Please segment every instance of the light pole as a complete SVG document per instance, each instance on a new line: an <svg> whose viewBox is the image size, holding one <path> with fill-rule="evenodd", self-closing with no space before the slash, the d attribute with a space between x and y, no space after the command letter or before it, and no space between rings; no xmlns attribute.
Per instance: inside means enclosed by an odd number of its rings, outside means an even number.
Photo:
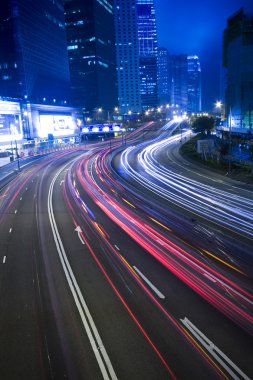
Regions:
<svg viewBox="0 0 253 380"><path fill-rule="evenodd" d="M99 114L101 114L103 110L102 110L101 106L100 108L97 108L96 112L96 116L97 122L99 119Z"/></svg>
<svg viewBox="0 0 253 380"><path fill-rule="evenodd" d="M219 110L220 112L220 119L222 119L222 111L223 103L220 101L216 101L215 106L215 108Z"/></svg>
<svg viewBox="0 0 253 380"><path fill-rule="evenodd" d="M124 145L124 136L125 128L123 128L121 129L122 137L122 145Z"/></svg>
<svg viewBox="0 0 253 380"><path fill-rule="evenodd" d="M16 136L15 138L15 146L17 159L18 167L18 171L20 171L20 166L19 155L17 145Z"/></svg>
<svg viewBox="0 0 253 380"><path fill-rule="evenodd" d="M12 128L9 124L9 133L11 138L11 142L12 158L13 156L13 150L17 151L16 152L16 155L18 167L18 171L20 171L20 166L18 150L16 137L15 130L14 128L14 134L15 148L13 148L13 144L12 140L13 136L13 125Z"/></svg>
<svg viewBox="0 0 253 380"><path fill-rule="evenodd" d="M229 112L229 116L228 120L229 126L229 156L228 175L232 174L231 173L231 155L232 151L231 146L232 141L231 140L231 134L232 122L231 107L230 105Z"/></svg>

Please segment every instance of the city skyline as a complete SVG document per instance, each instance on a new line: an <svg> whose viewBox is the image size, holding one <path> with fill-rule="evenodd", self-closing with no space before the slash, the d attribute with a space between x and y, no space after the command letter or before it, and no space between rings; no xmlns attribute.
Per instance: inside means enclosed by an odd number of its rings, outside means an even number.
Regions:
<svg viewBox="0 0 253 380"><path fill-rule="evenodd" d="M222 99L222 84L221 80L222 72L222 40L223 32L226 27L227 19L238 10L243 7L247 10L253 12L253 4L251 0L234 0L222 2L222 4L216 0L202 3L198 0L190 2L183 0L171 3L165 0L155 0L156 17L157 25L158 46L167 48L170 54L197 54L200 59L202 70L202 88L203 110L212 110L216 100Z"/></svg>

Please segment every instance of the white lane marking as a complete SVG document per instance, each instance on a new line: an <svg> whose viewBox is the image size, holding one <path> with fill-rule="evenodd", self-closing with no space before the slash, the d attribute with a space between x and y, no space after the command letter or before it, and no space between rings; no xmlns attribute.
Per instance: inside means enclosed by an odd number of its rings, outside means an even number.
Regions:
<svg viewBox="0 0 253 380"><path fill-rule="evenodd" d="M26 188L26 192L28 190L27 186Z"/></svg>
<svg viewBox="0 0 253 380"><path fill-rule="evenodd" d="M6 256L4 256L3 259L3 263L7 262L6 261Z"/></svg>
<svg viewBox="0 0 253 380"><path fill-rule="evenodd" d="M48 197L48 210L49 218L54 239L59 257L68 283L85 329L88 337L102 374L104 380L117 380L117 378L108 355L99 334L80 289L68 260L56 223L53 210L52 197L54 185L59 175L65 169L63 168L57 172L50 185Z"/></svg>
<svg viewBox="0 0 253 380"><path fill-rule="evenodd" d="M85 243L82 238L81 235L82 231L80 226L77 226L75 229L75 230L78 234L78 236L82 244L85 245Z"/></svg>
<svg viewBox="0 0 253 380"><path fill-rule="evenodd" d="M61 187L64 182L64 180L61 180L60 185Z"/></svg>
<svg viewBox="0 0 253 380"><path fill-rule="evenodd" d="M120 248L116 245L114 245L117 250L120 251Z"/></svg>
<svg viewBox="0 0 253 380"><path fill-rule="evenodd" d="M9 230L9 233L13 232L12 231L12 226Z"/></svg>
<svg viewBox="0 0 253 380"><path fill-rule="evenodd" d="M15 215L17 212L17 208L15 211Z"/></svg>
<svg viewBox="0 0 253 380"><path fill-rule="evenodd" d="M180 320L184 325L206 349L224 369L230 374L232 378L236 380L240 380L240 378L236 375L239 374L243 379L247 380L251 379L239 369L230 359L201 332L190 320L185 317L184 319L180 319Z"/></svg>
<svg viewBox="0 0 253 380"><path fill-rule="evenodd" d="M20 197L20 202L22 199L22 197Z"/></svg>
<svg viewBox="0 0 253 380"><path fill-rule="evenodd" d="M135 270L150 287L158 296L159 298L164 299L165 299L165 296L150 282L144 274L142 274L142 273L137 267L133 266L133 267Z"/></svg>

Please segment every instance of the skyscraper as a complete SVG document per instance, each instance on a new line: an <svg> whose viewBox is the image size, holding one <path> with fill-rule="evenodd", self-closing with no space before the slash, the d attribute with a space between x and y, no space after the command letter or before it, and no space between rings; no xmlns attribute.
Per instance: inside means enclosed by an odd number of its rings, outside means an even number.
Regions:
<svg viewBox="0 0 253 380"><path fill-rule="evenodd" d="M69 76L68 61L66 47L66 37L64 21L64 12L62 0L53 1L37 0L1 0L0 25L0 96L14 97L26 99L30 101L42 102L42 98L50 102L55 98L58 103L67 99L69 95Z"/></svg>
<svg viewBox="0 0 253 380"><path fill-rule="evenodd" d="M227 27L224 32L223 39L223 65L226 70L226 88L225 93L226 115L231 122L231 128L241 132L252 132L253 114L253 12L250 14L246 14L244 10L242 9L228 19L227 23Z"/></svg>
<svg viewBox="0 0 253 380"><path fill-rule="evenodd" d="M157 39L156 22L154 0L137 0L138 33L139 49L140 71L141 100L143 108L154 107L158 105L158 97L157 74Z"/></svg>
<svg viewBox="0 0 253 380"><path fill-rule="evenodd" d="M160 47L159 49L158 47L157 65L158 71L158 91L159 101L162 102L170 102L170 72L169 57L169 53L167 49L165 48Z"/></svg>
<svg viewBox="0 0 253 380"><path fill-rule="evenodd" d="M180 55L173 55L170 57L171 77L171 103L180 107L183 112L197 112L201 111L201 68L199 59L197 55L189 56L182 54Z"/></svg>
<svg viewBox="0 0 253 380"><path fill-rule="evenodd" d="M201 71L200 62L198 56L194 55L192 56L188 56L187 58L188 84L187 88L188 96L188 100L187 111L193 113L200 112L201 110Z"/></svg>
<svg viewBox="0 0 253 380"><path fill-rule="evenodd" d="M141 111L140 85L139 66L139 53L138 46L137 23L136 4L136 0L115 0L115 27L116 45L117 65L118 87L118 101L120 113L137 112Z"/></svg>
<svg viewBox="0 0 253 380"><path fill-rule="evenodd" d="M180 107L182 111L187 111L188 105L188 68L187 55L180 54L182 55L171 55L170 59L171 67L171 103Z"/></svg>
<svg viewBox="0 0 253 380"><path fill-rule="evenodd" d="M113 0L65 0L65 18L67 34L71 84L74 104L86 110L91 111L102 106L105 110L110 110L117 105L116 84L116 61L114 31L114 17Z"/></svg>

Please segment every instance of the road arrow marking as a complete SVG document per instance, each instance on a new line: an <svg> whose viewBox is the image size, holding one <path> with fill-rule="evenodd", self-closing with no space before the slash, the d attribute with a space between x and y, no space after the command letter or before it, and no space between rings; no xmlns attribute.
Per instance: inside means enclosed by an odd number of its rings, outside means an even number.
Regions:
<svg viewBox="0 0 253 380"><path fill-rule="evenodd" d="M78 236L82 244L85 245L85 243L82 238L81 235L82 231L80 226L77 226L75 229L75 230L78 234Z"/></svg>

